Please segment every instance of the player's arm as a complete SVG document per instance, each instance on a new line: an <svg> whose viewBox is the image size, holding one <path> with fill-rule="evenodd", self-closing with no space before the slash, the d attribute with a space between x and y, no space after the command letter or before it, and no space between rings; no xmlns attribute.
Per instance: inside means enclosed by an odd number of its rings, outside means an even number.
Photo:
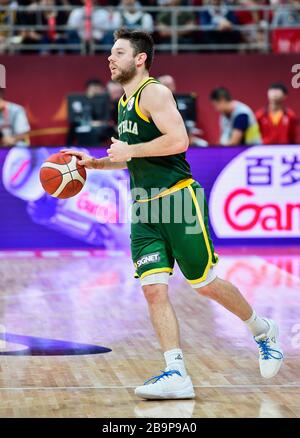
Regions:
<svg viewBox="0 0 300 438"><path fill-rule="evenodd" d="M243 137L244 133L244 132L238 129L233 129L230 140L226 144L226 146L235 145L240 145L242 142Z"/></svg>
<svg viewBox="0 0 300 438"><path fill-rule="evenodd" d="M151 141L132 145L113 139L113 143L108 151L108 154L111 160L117 162L122 161L126 161L132 158L164 156L178 154L187 150L189 143L188 137L183 120L177 108L171 91L167 88L159 84L149 84L142 92L140 103L140 109L145 115L152 119L155 124L162 134L161 136Z"/></svg>
<svg viewBox="0 0 300 438"><path fill-rule="evenodd" d="M21 134L9 136L4 136L1 141L1 144L4 146L13 146L18 142L22 141L28 144L29 146L29 131Z"/></svg>
<svg viewBox="0 0 300 438"><path fill-rule="evenodd" d="M73 155L79 158L79 164L89 169L111 170L116 169L123 169L127 168L127 162L112 162L109 157L104 157L98 159L87 154L86 153L74 150L63 149L61 152L69 155Z"/></svg>
<svg viewBox="0 0 300 438"><path fill-rule="evenodd" d="M93 169L109 170L118 169L125 169L127 168L127 164L124 160L124 162L118 162L118 163L111 161L109 157L105 157L97 159L92 157L93 163Z"/></svg>
<svg viewBox="0 0 300 438"><path fill-rule="evenodd" d="M231 136L229 140L226 144L228 146L234 145L238 145L242 144L243 137L245 133L249 126L249 118L247 114L239 114L235 119L233 123L233 128Z"/></svg>
<svg viewBox="0 0 300 438"><path fill-rule="evenodd" d="M29 138L30 127L24 108L20 107L14 118L12 130L13 128L13 134L6 136L4 135L2 139L2 146L12 146L19 142L23 142L29 144L30 143Z"/></svg>

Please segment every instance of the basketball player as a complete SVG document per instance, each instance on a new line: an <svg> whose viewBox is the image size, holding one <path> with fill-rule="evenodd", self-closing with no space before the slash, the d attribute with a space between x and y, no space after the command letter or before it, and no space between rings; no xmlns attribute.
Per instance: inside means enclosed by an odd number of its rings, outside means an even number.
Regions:
<svg viewBox="0 0 300 438"><path fill-rule="evenodd" d="M146 205L153 214L149 221L133 221L131 229L131 244L132 258L147 302L152 323L164 354L166 369L161 375L151 378L135 390L135 395L148 399L164 399L191 398L195 396L192 382L186 370L183 353L180 347L179 325L174 310L168 296L168 280L176 260L184 276L198 294L216 301L243 321L253 335L259 350L259 363L261 375L266 378L274 377L279 370L283 360L278 338L278 327L274 321L257 315L235 286L217 277L214 266L218 261L209 235L207 209L202 189L198 182L193 180L189 165L185 159L185 152L188 147L188 139L184 124L176 105L171 91L149 75L154 50L151 36L144 32L122 29L115 32L115 41L108 59L112 80L117 81L123 86L125 92L119 101L118 124L119 139L112 138L112 143L107 152L109 157L97 159L78 151L64 150L64 153L77 155L80 159L79 163L89 169L111 169L128 168L130 175L132 192L140 190L141 196L134 199L133 211ZM169 221L164 221L162 212L163 204L167 199L172 205L182 198L190 202L199 232L191 234L187 231L191 224L186 222L184 213L180 222L171 217ZM152 188L158 188L159 192L154 197ZM188 203L183 204L183 211Z"/></svg>

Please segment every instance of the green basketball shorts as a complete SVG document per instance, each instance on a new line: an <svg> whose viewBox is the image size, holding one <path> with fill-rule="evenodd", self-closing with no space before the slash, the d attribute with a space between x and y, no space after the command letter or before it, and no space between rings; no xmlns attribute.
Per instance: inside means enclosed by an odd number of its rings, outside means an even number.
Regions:
<svg viewBox="0 0 300 438"><path fill-rule="evenodd" d="M134 202L132 207L131 240L131 252L136 272L135 276L140 278L142 285L161 283L167 284L169 276L173 271L175 260L186 279L194 288L202 287L217 278L213 266L218 262L218 257L215 253L209 233L208 218L208 208L203 189L198 182L189 179L182 181L158 196L147 200Z"/></svg>

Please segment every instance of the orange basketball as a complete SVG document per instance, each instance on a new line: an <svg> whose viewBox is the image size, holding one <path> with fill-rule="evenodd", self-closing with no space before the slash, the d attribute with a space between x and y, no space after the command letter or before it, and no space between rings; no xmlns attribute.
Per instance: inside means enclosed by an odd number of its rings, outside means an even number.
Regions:
<svg viewBox="0 0 300 438"><path fill-rule="evenodd" d="M48 157L41 166L40 173L40 181L45 191L49 194L54 197L63 199L72 197L79 193L85 184L86 178L86 169L78 164L78 157L61 153L57 153Z"/></svg>

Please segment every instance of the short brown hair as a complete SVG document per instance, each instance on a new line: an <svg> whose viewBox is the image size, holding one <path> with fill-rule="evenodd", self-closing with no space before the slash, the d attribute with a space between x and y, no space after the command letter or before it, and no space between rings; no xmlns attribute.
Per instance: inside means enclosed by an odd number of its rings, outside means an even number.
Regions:
<svg viewBox="0 0 300 438"><path fill-rule="evenodd" d="M146 32L134 30L130 30L125 28L122 28L114 32L114 40L123 39L129 40L134 50L134 54L135 56L140 53L147 53L147 58L145 62L145 68L149 71L151 67L154 55L154 43L152 38L150 34Z"/></svg>
<svg viewBox="0 0 300 438"><path fill-rule="evenodd" d="M210 96L210 100L218 102L222 100L231 101L232 99L232 97L228 89L224 87L218 87L211 91Z"/></svg>

